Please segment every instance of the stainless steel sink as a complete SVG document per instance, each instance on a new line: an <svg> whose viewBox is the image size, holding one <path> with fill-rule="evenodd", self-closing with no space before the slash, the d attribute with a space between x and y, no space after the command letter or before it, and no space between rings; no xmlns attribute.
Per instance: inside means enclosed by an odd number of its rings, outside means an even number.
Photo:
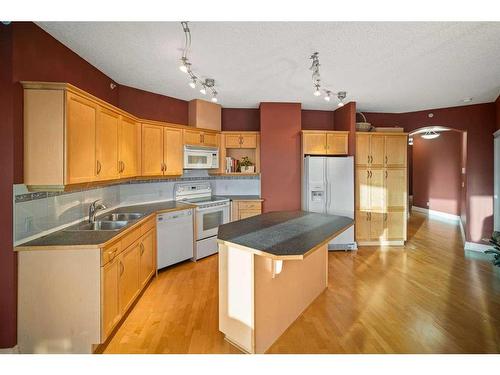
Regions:
<svg viewBox="0 0 500 375"><path fill-rule="evenodd" d="M107 214L100 217L96 218L96 221L126 221L135 220L139 219L144 216L144 214L138 213L110 213L112 214Z"/></svg>
<svg viewBox="0 0 500 375"><path fill-rule="evenodd" d="M78 226L66 229L66 231L115 231L120 229L127 225L129 221L106 221L100 220L92 223L83 223L78 225Z"/></svg>

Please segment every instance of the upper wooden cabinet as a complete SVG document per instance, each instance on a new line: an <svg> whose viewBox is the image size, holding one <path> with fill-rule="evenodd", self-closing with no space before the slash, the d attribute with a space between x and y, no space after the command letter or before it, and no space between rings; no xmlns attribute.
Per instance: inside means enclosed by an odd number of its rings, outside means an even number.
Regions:
<svg viewBox="0 0 500 375"><path fill-rule="evenodd" d="M119 141L120 115L113 111L103 108L99 108L97 120L95 145L96 143L96 180L109 180L119 178L119 172L120 170L118 165Z"/></svg>
<svg viewBox="0 0 500 375"><path fill-rule="evenodd" d="M122 115L120 120L119 137L119 160L118 164L120 177L125 178L129 178L141 175L141 124L132 119Z"/></svg>
<svg viewBox="0 0 500 375"><path fill-rule="evenodd" d="M198 99L189 101L189 110L188 117L189 125L191 126L219 131L221 130L221 106L218 104Z"/></svg>
<svg viewBox="0 0 500 375"><path fill-rule="evenodd" d="M356 165L375 168L378 167L392 167L397 168L406 167L407 151L407 133L393 133L389 134L385 133L356 133Z"/></svg>
<svg viewBox="0 0 500 375"><path fill-rule="evenodd" d="M209 132L198 130L192 130L184 129L184 145L190 145L212 147L219 147L219 135L214 132Z"/></svg>
<svg viewBox="0 0 500 375"><path fill-rule="evenodd" d="M142 124L142 176L149 176L172 175L181 175L183 167L183 158L182 129L172 128L156 125Z"/></svg>
<svg viewBox="0 0 500 375"><path fill-rule="evenodd" d="M232 132L223 132L225 140L224 142L225 148L244 148L253 149L257 147L258 132L242 132L238 133Z"/></svg>
<svg viewBox="0 0 500 375"><path fill-rule="evenodd" d="M345 131L302 131L302 144L303 154L314 155L348 155L348 140L349 132Z"/></svg>

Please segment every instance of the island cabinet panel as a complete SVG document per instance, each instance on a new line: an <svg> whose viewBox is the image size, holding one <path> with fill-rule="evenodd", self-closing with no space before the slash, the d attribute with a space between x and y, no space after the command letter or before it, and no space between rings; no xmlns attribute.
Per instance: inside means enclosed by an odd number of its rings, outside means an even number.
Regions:
<svg viewBox="0 0 500 375"><path fill-rule="evenodd" d="M164 128L163 133L164 140L163 141L163 151L164 153L163 158L165 166L164 169L164 175L182 175L183 171L183 137L181 129L169 128Z"/></svg>
<svg viewBox="0 0 500 375"><path fill-rule="evenodd" d="M357 133L356 162L356 239L360 245L377 245L384 244L402 245L407 238L406 229L406 219L408 210L407 175L407 137L406 133L376 134L366 134Z"/></svg>
<svg viewBox="0 0 500 375"><path fill-rule="evenodd" d="M119 152L119 138L120 118L120 114L104 108L100 108L98 112L96 131L96 172L97 180L110 180L119 178L119 168L118 164Z"/></svg>
<svg viewBox="0 0 500 375"><path fill-rule="evenodd" d="M160 126L143 124L142 127L142 176L157 176L162 175L164 167L163 164L163 127Z"/></svg>
<svg viewBox="0 0 500 375"><path fill-rule="evenodd" d="M121 178L129 178L139 176L141 172L141 125L132 119L121 115L119 134L119 169Z"/></svg>
<svg viewBox="0 0 500 375"><path fill-rule="evenodd" d="M98 110L98 106L93 102L76 94L67 93L67 113L66 136L67 169L66 184L75 184L91 182L95 179L97 167L96 162L96 146L95 142L96 132L96 122Z"/></svg>

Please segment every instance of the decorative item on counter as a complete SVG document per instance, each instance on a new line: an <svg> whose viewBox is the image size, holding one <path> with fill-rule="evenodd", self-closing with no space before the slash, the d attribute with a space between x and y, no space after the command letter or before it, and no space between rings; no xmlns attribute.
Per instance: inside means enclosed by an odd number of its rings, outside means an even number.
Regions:
<svg viewBox="0 0 500 375"><path fill-rule="evenodd" d="M487 254L494 254L494 256L492 262L494 265L500 267L500 232L496 231L494 231L490 240L488 241L493 245L493 249L487 250L484 252Z"/></svg>
<svg viewBox="0 0 500 375"><path fill-rule="evenodd" d="M247 156L244 156L240 162L240 165L241 173L254 173L255 171L255 167L252 162L251 162Z"/></svg>
<svg viewBox="0 0 500 375"><path fill-rule="evenodd" d="M368 132L371 131L372 128L371 123L367 122L367 120L365 116L362 112L356 112L356 114L358 114L363 118L363 122L356 122L356 131Z"/></svg>

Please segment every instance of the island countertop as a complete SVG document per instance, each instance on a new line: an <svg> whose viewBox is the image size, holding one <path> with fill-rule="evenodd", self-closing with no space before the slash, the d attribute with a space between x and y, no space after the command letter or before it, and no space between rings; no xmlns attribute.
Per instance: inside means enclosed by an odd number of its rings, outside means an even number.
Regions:
<svg viewBox="0 0 500 375"><path fill-rule="evenodd" d="M218 242L223 243L229 243L253 251L258 254L275 259L303 259L310 252L326 243L354 224L354 220L344 216L321 214L303 211L280 211L267 213L219 226L218 233Z"/></svg>

